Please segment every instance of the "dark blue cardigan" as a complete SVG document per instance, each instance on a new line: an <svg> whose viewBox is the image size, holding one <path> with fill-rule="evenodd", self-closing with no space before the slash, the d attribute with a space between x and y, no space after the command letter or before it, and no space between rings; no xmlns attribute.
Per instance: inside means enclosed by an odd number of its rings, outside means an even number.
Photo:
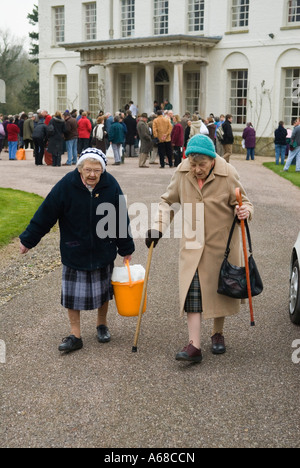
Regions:
<svg viewBox="0 0 300 468"><path fill-rule="evenodd" d="M60 246L62 261L64 265L77 270L90 271L105 267L113 262L118 254L123 257L130 255L136 250L130 232L130 224L125 201L121 188L115 178L107 172L103 173L99 182L91 194L82 182L80 174L77 169L68 174L59 182L55 186L37 211L26 230L20 237L22 244L29 249L34 248L59 220L60 231ZM97 227L101 232L106 231L110 228L106 238L98 238Z"/></svg>

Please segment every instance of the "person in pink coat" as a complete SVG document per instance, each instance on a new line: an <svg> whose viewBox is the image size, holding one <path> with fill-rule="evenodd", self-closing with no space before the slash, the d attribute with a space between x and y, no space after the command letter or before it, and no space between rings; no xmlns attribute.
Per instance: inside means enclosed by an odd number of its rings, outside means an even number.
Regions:
<svg viewBox="0 0 300 468"><path fill-rule="evenodd" d="M249 122L244 130L242 138L245 140L245 147L247 150L247 160L250 160L250 156L253 161L255 158L256 135L256 133L251 122Z"/></svg>
<svg viewBox="0 0 300 468"><path fill-rule="evenodd" d="M89 143L92 129L92 125L90 121L87 117L87 113L83 111L82 116L78 122L78 154L80 154L89 147Z"/></svg>

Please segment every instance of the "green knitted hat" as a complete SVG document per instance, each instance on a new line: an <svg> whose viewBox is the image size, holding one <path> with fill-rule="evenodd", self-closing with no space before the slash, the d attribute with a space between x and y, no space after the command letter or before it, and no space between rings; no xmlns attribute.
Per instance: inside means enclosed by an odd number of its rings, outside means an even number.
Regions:
<svg viewBox="0 0 300 468"><path fill-rule="evenodd" d="M186 152L186 156L190 155L191 154L203 154L215 159L216 157L216 153L214 145L212 141L208 136L200 134L193 136L190 140L188 144Z"/></svg>

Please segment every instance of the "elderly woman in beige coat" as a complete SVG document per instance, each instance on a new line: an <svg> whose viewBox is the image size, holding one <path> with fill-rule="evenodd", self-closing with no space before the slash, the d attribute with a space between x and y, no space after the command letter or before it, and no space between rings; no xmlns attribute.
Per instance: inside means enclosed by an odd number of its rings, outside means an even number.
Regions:
<svg viewBox="0 0 300 468"><path fill-rule="evenodd" d="M186 311L189 333L189 344L175 358L180 361L202 362L201 344L201 317L214 320L214 326L212 336L212 353L217 354L222 354L226 352L225 342L223 334L225 318L238 313L240 308L240 301L217 294L218 279L231 226L236 215L240 220L251 219L253 212L253 208L240 182L238 174L233 166L217 155L212 141L205 135L196 135L190 140L186 153L189 157L178 167L166 192L162 197L156 222L145 238L148 248L154 241L155 247L173 220L175 211L181 206L183 217L183 233L181 241L179 261L180 299L180 308L182 317ZM235 231L231 246L230 262L235 265L242 265L242 253L238 230ZM238 186L241 190L243 199L243 206L239 207L236 199L235 190Z"/></svg>

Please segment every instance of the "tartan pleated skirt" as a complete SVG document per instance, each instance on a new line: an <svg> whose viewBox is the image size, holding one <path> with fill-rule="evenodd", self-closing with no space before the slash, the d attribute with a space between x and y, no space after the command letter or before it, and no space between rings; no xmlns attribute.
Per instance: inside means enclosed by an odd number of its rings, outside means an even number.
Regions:
<svg viewBox="0 0 300 468"><path fill-rule="evenodd" d="M113 288L111 283L111 279L114 265L111 264L106 267L93 271L80 271L72 269L63 265L61 303L63 307L73 310L85 311L97 309L103 306L107 302L113 299Z"/></svg>
<svg viewBox="0 0 300 468"><path fill-rule="evenodd" d="M184 308L186 313L202 313L203 311L202 302L202 298L200 282L199 277L198 270L197 270L191 284L186 300L185 304L185 308Z"/></svg>

